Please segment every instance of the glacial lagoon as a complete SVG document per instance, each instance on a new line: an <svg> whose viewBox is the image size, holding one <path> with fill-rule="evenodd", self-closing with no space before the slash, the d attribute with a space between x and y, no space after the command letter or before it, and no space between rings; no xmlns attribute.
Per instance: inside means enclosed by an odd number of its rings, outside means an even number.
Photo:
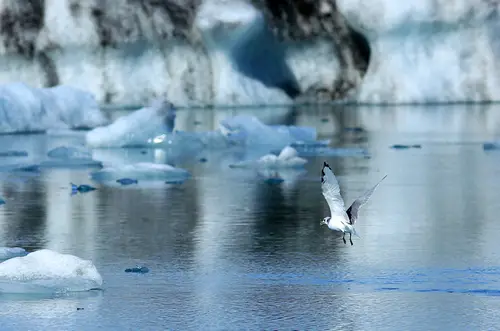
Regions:
<svg viewBox="0 0 500 331"><path fill-rule="evenodd" d="M482 142L495 140L499 131L499 106L450 107L324 108L319 110L299 109L292 115L280 109L260 109L252 112L268 121L317 127L321 139L330 139L333 147L367 149L369 156L330 157L308 156L304 172L284 172L280 183L269 182L254 169L232 169L227 166L239 157L215 151L189 156L169 155L162 149L92 149L93 158L108 161L172 163L190 172L191 177L179 184L139 182L130 186L106 185L88 179L92 169L72 166L49 167L38 172L1 172L0 194L7 204L0 206L0 246L23 247L29 252L44 248L92 260L104 281L101 290L56 295L0 294L1 330L294 330L494 330L500 323L500 251L499 188L500 151L483 151ZM357 229L362 238L354 238L354 246L344 245L341 238L319 224L329 211L321 194L319 176L325 158L338 177L347 205L385 174L389 175L362 210ZM83 132L68 132L49 135L1 135L0 146L27 152L28 156L2 157L3 166L34 162L55 147L82 143ZM177 123L182 131L212 130L220 119L238 113L234 110L179 110ZM70 183L94 185L96 191L72 195ZM124 269L146 265L149 273L126 273ZM419 144L422 148L392 149L394 144Z"/></svg>

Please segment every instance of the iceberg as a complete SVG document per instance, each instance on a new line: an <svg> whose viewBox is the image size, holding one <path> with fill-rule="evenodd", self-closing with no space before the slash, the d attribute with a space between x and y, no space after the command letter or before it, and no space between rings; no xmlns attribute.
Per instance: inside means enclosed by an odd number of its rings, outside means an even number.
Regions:
<svg viewBox="0 0 500 331"><path fill-rule="evenodd" d="M91 179L98 182L104 182L108 181L113 182L124 177L131 178L140 181L171 181L182 182L186 180L191 176L189 172L183 169L174 167L167 164L159 164L142 162L144 163L129 164L127 165L119 165L111 167L107 167L90 174Z"/></svg>
<svg viewBox="0 0 500 331"><path fill-rule="evenodd" d="M15 257L24 256L28 254L25 249L24 249L20 247L0 247L0 260L6 260Z"/></svg>
<svg viewBox="0 0 500 331"><path fill-rule="evenodd" d="M151 106L140 109L118 119L107 126L95 128L86 134L86 144L90 147L98 148L109 147L135 147L154 146L163 142L166 135L172 132L174 128L176 115L174 106L169 102L162 99L154 101Z"/></svg>
<svg viewBox="0 0 500 331"><path fill-rule="evenodd" d="M67 86L59 86L51 88L34 88L22 83L11 83L0 86L0 133L33 132L46 131L50 129L89 128L105 124L107 120L99 108L95 99L90 93Z"/></svg>
<svg viewBox="0 0 500 331"><path fill-rule="evenodd" d="M101 276L92 262L69 254L63 254L47 249L43 249L30 253L25 256L12 258L0 263L0 293L57 293L87 291L100 288L104 284Z"/></svg>
<svg viewBox="0 0 500 331"><path fill-rule="evenodd" d="M270 149L280 149L295 142L311 143L316 141L317 132L315 128L278 125L274 125L270 126L263 123L254 116L240 115L222 120L220 123L219 129L226 138L234 144L239 145L245 145L252 148L265 146Z"/></svg>
<svg viewBox="0 0 500 331"><path fill-rule="evenodd" d="M85 150L81 148L73 147L60 146L50 150L47 154L49 158L48 160L45 160L40 163L40 167L50 168L57 167L69 168L80 167L92 168L93 167L102 167L102 162L93 160L90 151Z"/></svg>
<svg viewBox="0 0 500 331"><path fill-rule="evenodd" d="M218 130L202 132L189 132L174 130L175 126L176 110L170 102L162 100L156 102L150 107L143 108L125 116L119 118L111 124L105 127L100 127L88 132L86 136L86 145L93 148L111 148L130 147L156 148L168 150L168 154L186 154L195 155L205 148L212 149L223 149L235 146L254 148L280 149L292 143L299 143L306 146L325 143L316 141L317 131L312 127L304 127L280 125L266 125L254 116L246 115L239 115L221 120Z"/></svg>

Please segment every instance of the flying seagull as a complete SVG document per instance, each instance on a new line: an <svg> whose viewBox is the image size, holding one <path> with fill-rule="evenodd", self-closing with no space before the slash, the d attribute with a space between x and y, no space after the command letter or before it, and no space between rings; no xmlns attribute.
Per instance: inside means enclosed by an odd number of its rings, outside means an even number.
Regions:
<svg viewBox="0 0 500 331"><path fill-rule="evenodd" d="M340 193L340 188L337 180L328 163L324 162L321 174L322 189L322 193L326 200L329 206L331 216L325 218L321 221L321 225L326 224L332 231L339 231L343 233L342 241L346 244L345 234L349 233L350 237L349 238L351 244L353 246L352 235L359 236L356 232L354 225L358 218L359 209L368 201L375 190L382 181L388 176L386 174L378 183L355 200L349 208L345 211L344 201Z"/></svg>

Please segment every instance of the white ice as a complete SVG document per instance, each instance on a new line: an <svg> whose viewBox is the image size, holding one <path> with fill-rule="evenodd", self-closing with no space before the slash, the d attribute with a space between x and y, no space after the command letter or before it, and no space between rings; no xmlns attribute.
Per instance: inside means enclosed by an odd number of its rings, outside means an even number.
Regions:
<svg viewBox="0 0 500 331"><path fill-rule="evenodd" d="M254 116L239 115L225 119L220 122L219 130L230 140L237 144L241 144L250 147L255 147L264 145L270 149L281 149L288 145L298 141L305 142L311 142L316 140L316 129L307 127L298 127L281 125L271 126L265 124L260 121Z"/></svg>
<svg viewBox="0 0 500 331"><path fill-rule="evenodd" d="M12 258L0 263L0 293L54 293L87 291L93 289L99 288L104 284L101 276L92 262L69 254L62 254L51 250L43 249L29 254L25 256Z"/></svg>
<svg viewBox="0 0 500 331"><path fill-rule="evenodd" d="M140 163L110 166L90 174L90 178L95 181L115 181L121 178L128 178L147 181L177 181L182 182L190 177L190 173L183 169L174 167L167 164L161 164L141 162Z"/></svg>
<svg viewBox="0 0 500 331"><path fill-rule="evenodd" d="M351 25L368 39L371 50L369 67L358 90L357 100L362 102L385 103L409 103L500 100L498 93L500 86L500 68L498 61L500 54L500 40L498 39L500 2L480 0L410 0L406 1L394 0L337 0L337 7Z"/></svg>
<svg viewBox="0 0 500 331"><path fill-rule="evenodd" d="M67 86L62 86L51 88L34 88L22 83L11 83L0 86L0 133L7 133L41 131L45 131L51 129L63 129L85 127L93 127L105 124L107 120L101 112L94 97L90 94L84 91Z"/></svg>
<svg viewBox="0 0 500 331"><path fill-rule="evenodd" d="M170 103L163 100L156 100L151 106L140 109L118 119L109 125L93 129L86 134L86 144L90 147L96 148L111 147L119 147L154 146L164 141L160 138L173 131L175 123L175 107Z"/></svg>

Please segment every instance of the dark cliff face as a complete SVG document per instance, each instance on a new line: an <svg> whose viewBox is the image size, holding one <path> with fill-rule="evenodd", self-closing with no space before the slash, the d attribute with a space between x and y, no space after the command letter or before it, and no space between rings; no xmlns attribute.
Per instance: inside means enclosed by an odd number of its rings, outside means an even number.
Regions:
<svg viewBox="0 0 500 331"><path fill-rule="evenodd" d="M27 0L23 1L13 0L6 0L3 9L0 13L0 35L2 36L4 47L8 53L15 53L30 58L34 58L36 47L36 41L39 33L43 26L43 21L45 4L45 0Z"/></svg>
<svg viewBox="0 0 500 331"><path fill-rule="evenodd" d="M325 91L300 91L292 78L276 85L293 98L307 95L326 94L329 99L342 98L359 84L361 77L366 70L370 57L370 49L365 38L349 27L346 21L338 11L334 0L247 0L262 12L275 39L284 44L288 41L306 41L318 38L332 41L332 54L336 54L341 70L340 76L332 79L332 86ZM67 6L70 15L76 21L83 17L94 23L88 28L93 30L98 39L97 45L86 45L90 42L83 39L77 41L82 47L96 48L96 52L125 43L142 42L146 45L163 45L172 41L188 45L203 50L203 45L197 35L193 33L196 14L202 0L95 0L66 0L62 4ZM39 42L47 26L54 23L43 21L50 1L46 0L4 0L0 15L0 58L4 54L17 55L37 64L44 72L44 86L52 86L66 83L59 78L58 69L52 56L54 50L65 49L64 40L53 41L50 35L44 37L44 43ZM249 63L257 63L259 53L254 48L251 52L241 51L238 55ZM247 76L259 79L258 75L253 75L247 72ZM246 60L253 53L257 59ZM254 42L251 47L258 47L260 42ZM248 69L241 67L242 72Z"/></svg>
<svg viewBox="0 0 500 331"><path fill-rule="evenodd" d="M342 72L340 79L336 81L329 92L331 99L342 98L352 89L358 85L360 77L353 77L351 73L358 73L362 75L366 72L370 58L370 48L367 40L359 33L350 27L344 17L338 12L335 0L252 0L253 4L263 12L274 33L279 40L286 41L290 40L297 41L304 41L316 38L323 38L331 40L339 60Z"/></svg>
<svg viewBox="0 0 500 331"><path fill-rule="evenodd" d="M153 40L157 41L166 40L174 38L189 41L191 40L191 28L199 1L195 0L129 0L121 2L119 8L116 7L116 0L99 0L96 5L91 11L91 15L95 21L100 41L101 46L112 46L118 43L142 40ZM75 7L78 6L78 1L74 0ZM78 10L74 10L75 15L78 15Z"/></svg>

